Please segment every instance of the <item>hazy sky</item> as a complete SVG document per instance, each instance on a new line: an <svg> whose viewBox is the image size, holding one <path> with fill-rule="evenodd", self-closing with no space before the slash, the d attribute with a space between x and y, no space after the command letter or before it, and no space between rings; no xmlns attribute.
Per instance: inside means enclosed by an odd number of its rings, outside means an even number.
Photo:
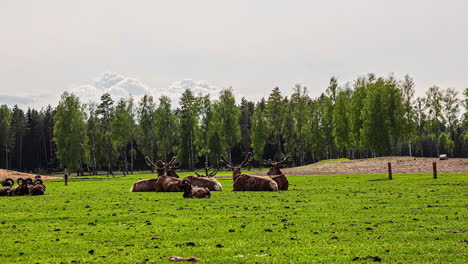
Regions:
<svg viewBox="0 0 468 264"><path fill-rule="evenodd" d="M372 72L386 76L391 72L401 79L407 72L415 79L418 96L433 84L445 88L452 87L461 92L468 84L468 1L395 0L389 1L370 0L340 1L258 1L114 1L42 1L0 0L0 103L44 106L49 103L55 105L60 94L66 90L92 91L99 92L108 89L124 93L132 93L121 83L116 87L96 87L106 75L127 83L138 84L138 88L150 90L155 94L180 90L184 83L190 87L203 83L211 93L219 88L232 86L238 95L243 95L254 100L268 95L275 86L279 86L284 95L289 95L294 84L301 83L309 88L309 94L314 97L325 90L331 76L337 76L341 83L355 80L357 76Z"/></svg>

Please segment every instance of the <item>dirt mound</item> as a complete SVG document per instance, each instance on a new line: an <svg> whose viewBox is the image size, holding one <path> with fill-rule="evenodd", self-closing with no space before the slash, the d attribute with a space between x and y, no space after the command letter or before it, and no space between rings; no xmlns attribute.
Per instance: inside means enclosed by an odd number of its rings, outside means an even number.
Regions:
<svg viewBox="0 0 468 264"><path fill-rule="evenodd" d="M439 173L460 172L468 172L468 158L453 158L446 160L440 160L436 158L395 157L380 157L382 158L364 159L344 161L329 162L325 161L316 163L309 165L300 167L288 168L281 170L288 175L319 175L342 174L384 174L388 173L388 162L392 162L392 173L432 173L433 169L433 162L437 162L437 170Z"/></svg>
<svg viewBox="0 0 468 264"><path fill-rule="evenodd" d="M14 179L21 178L34 178L34 177L39 174L32 174L15 171L10 170L0 169L0 180L2 180L6 178L10 178ZM50 176L40 175L42 179L46 179L44 180L51 179L61 179L63 178Z"/></svg>

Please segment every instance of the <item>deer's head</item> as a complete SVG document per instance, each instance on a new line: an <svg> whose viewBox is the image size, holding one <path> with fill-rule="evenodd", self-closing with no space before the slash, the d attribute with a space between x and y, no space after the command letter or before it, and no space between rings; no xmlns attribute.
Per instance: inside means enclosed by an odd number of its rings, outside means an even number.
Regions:
<svg viewBox="0 0 468 264"><path fill-rule="evenodd" d="M148 156L145 156L145 160L147 165L153 168L157 171L158 176L161 176L165 174L165 169L164 165L162 166L158 166L158 164L162 164L164 163L160 160L158 160L157 164L154 164Z"/></svg>
<svg viewBox="0 0 468 264"><path fill-rule="evenodd" d="M180 168L180 165L176 158L176 156L173 156L171 160L171 161L167 162L169 163L164 164L163 162L164 167L166 171L166 174L167 176L179 178L179 176L176 172L175 170Z"/></svg>
<svg viewBox="0 0 468 264"><path fill-rule="evenodd" d="M252 154L253 153L249 152L242 163L237 167L232 164L232 163L227 161L224 157L225 156L221 156L221 159L226 166L227 167L232 170L233 174L233 176L240 175L241 173L241 169L249 164L252 160Z"/></svg>
<svg viewBox="0 0 468 264"><path fill-rule="evenodd" d="M282 168L286 168L288 166L285 164L289 158L289 155L282 160L280 161L272 161L271 159L267 160L264 160L264 164L267 166L270 166L270 168L267 174L270 175L279 175L283 174L280 169Z"/></svg>

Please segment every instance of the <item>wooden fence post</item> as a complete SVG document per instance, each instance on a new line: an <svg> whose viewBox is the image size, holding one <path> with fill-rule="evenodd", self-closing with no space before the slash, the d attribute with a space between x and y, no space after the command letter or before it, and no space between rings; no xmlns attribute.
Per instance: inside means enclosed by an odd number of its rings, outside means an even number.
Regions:
<svg viewBox="0 0 468 264"><path fill-rule="evenodd" d="M392 180L392 171L391 162L388 162L388 172L389 180Z"/></svg>
<svg viewBox="0 0 468 264"><path fill-rule="evenodd" d="M435 162L433 162L433 179L437 179L437 163Z"/></svg>

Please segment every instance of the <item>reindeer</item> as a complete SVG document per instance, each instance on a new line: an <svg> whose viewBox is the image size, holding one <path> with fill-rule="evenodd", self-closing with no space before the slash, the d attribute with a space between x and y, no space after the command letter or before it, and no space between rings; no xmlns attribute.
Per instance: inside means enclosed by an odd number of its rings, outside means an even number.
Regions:
<svg viewBox="0 0 468 264"><path fill-rule="evenodd" d="M196 171L193 172L197 175L195 176L188 176L183 179L187 179L190 180L191 185L195 186L200 187L208 188L211 191L220 191L222 190L222 186L217 180L213 178L216 175L217 171L216 169L213 169L213 166L208 166L208 162L205 162L204 166L205 174L206 175L202 175Z"/></svg>
<svg viewBox="0 0 468 264"><path fill-rule="evenodd" d="M225 159L224 156L221 156L221 159L227 167L231 169L233 173L233 190L236 191L278 191L278 187L277 183L270 178L244 174L241 174L241 168L246 166L250 162L252 161L252 153L249 152L244 160L240 165L241 166L236 167Z"/></svg>
<svg viewBox="0 0 468 264"><path fill-rule="evenodd" d="M186 198L210 198L210 190L207 188L195 186L192 186L190 179L184 178L181 183L178 187L184 192L183 197Z"/></svg>
<svg viewBox="0 0 468 264"><path fill-rule="evenodd" d="M5 180L0 181L3 187L1 188L0 189L0 196L9 196L10 194L10 192L14 184L14 180L10 178L6 178Z"/></svg>
<svg viewBox="0 0 468 264"><path fill-rule="evenodd" d="M34 185L29 187L29 196L38 195L42 195L45 193L46 187L43 183L42 179L38 178L36 178L34 182Z"/></svg>
<svg viewBox="0 0 468 264"><path fill-rule="evenodd" d="M279 191L280 190L288 190L289 184L288 180L284 174L280 171L280 168L285 168L286 166L285 164L289 158L289 155L282 160L277 162L273 161L270 158L267 162L265 159L264 163L265 165L270 166L270 168L267 174L277 183Z"/></svg>
<svg viewBox="0 0 468 264"><path fill-rule="evenodd" d="M161 167L153 163L150 158L146 155L145 160L148 166L150 166L156 170L158 174L158 178L141 180L133 184L130 190L132 192L149 192L153 191L158 192L181 192L182 190L178 187L181 183L182 179L170 176L164 175L164 170L168 171L166 170L169 166L174 174L177 167L174 163L175 163L175 157L173 157L171 161L167 165L161 161L156 162L158 163L162 163L163 167Z"/></svg>
<svg viewBox="0 0 468 264"><path fill-rule="evenodd" d="M176 156L173 156L171 160L167 163L162 163L166 171L166 175L170 177L180 178L179 177L175 170L180 168L180 165L176 158Z"/></svg>

